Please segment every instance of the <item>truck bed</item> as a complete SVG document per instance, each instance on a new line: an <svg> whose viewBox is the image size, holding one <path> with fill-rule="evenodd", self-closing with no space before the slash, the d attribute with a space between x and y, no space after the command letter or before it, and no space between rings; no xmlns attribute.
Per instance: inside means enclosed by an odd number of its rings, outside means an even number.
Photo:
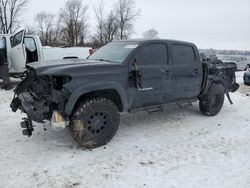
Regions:
<svg viewBox="0 0 250 188"><path fill-rule="evenodd" d="M222 82L225 88L225 93L233 92L237 90L239 87L240 86L236 83L236 79L235 72L237 69L237 65L234 63L224 63L220 61L211 61L213 62L209 62L203 63L203 80L201 96L205 94L203 93L206 93L210 86L213 82Z"/></svg>

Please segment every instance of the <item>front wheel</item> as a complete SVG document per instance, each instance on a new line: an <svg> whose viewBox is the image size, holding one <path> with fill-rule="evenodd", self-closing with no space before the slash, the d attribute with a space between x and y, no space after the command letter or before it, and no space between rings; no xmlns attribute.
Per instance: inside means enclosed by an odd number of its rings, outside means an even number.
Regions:
<svg viewBox="0 0 250 188"><path fill-rule="evenodd" d="M204 115L210 116L214 116L218 114L221 110L224 102L224 88L222 84L212 84L210 87L210 88L206 94L204 96L200 98L199 104L200 110Z"/></svg>
<svg viewBox="0 0 250 188"><path fill-rule="evenodd" d="M104 145L110 141L116 133L118 129L120 120L120 115L117 106L111 100L104 98L99 98L95 99L90 99L80 103L77 107L72 116L70 124L70 129L72 136L79 146L89 149L95 148Z"/></svg>

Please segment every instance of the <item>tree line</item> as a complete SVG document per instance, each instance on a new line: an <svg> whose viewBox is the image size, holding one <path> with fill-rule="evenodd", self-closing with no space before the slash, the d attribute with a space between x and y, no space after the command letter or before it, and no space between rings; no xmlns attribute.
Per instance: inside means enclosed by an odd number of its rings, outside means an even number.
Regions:
<svg viewBox="0 0 250 188"><path fill-rule="evenodd" d="M82 0L67 0L65 4L57 14L44 11L37 13L34 19L34 26L26 26L27 34L35 34L40 36L41 41L44 46L90 46L97 48L105 44L114 40L121 40L128 39L134 31L134 23L141 17L141 10L137 8L134 0L117 0L108 12L105 8L105 4L103 0L98 2L93 6L90 6ZM14 33L19 29L20 21L23 12L28 4L28 0L0 0L0 32L6 34ZM90 31L89 14L90 9L93 9L96 22L95 31ZM154 29L150 29L142 34L144 38L158 38L158 32Z"/></svg>
<svg viewBox="0 0 250 188"><path fill-rule="evenodd" d="M250 51L242 50L225 50L209 49L200 49L198 50L202 53L213 55L219 54L222 55L230 55L245 56L250 56Z"/></svg>

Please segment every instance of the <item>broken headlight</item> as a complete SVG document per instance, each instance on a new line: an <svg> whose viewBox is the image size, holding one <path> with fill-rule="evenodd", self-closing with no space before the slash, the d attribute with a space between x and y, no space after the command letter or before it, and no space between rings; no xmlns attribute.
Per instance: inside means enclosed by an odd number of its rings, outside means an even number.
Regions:
<svg viewBox="0 0 250 188"><path fill-rule="evenodd" d="M62 90L64 85L68 83L72 80L72 77L68 76L53 76L52 81L53 79L53 88L57 90Z"/></svg>

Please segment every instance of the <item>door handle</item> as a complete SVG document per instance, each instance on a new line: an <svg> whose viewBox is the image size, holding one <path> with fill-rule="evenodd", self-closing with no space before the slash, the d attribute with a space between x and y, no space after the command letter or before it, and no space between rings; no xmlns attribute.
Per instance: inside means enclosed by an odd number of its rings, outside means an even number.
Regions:
<svg viewBox="0 0 250 188"><path fill-rule="evenodd" d="M167 76L171 76L172 75L171 71L167 70L163 70L162 73L162 75Z"/></svg>
<svg viewBox="0 0 250 188"><path fill-rule="evenodd" d="M199 74L199 69L194 69L193 74Z"/></svg>

